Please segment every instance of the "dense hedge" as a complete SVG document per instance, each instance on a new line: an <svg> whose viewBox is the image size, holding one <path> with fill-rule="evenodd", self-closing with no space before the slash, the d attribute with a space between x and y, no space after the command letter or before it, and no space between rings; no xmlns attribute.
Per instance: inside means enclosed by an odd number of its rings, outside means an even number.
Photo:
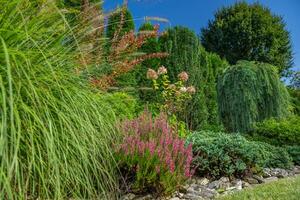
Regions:
<svg viewBox="0 0 300 200"><path fill-rule="evenodd" d="M291 117L284 119L279 120L273 119L269 119L264 121L260 123L256 123L255 128L251 135L258 140L265 141L271 144L283 146L284 145L300 145L300 117L298 116L291 116Z"/></svg>
<svg viewBox="0 0 300 200"><path fill-rule="evenodd" d="M293 162L298 165L300 165L300 146L294 145L296 146L288 146L284 147L286 148L286 150L292 158Z"/></svg>
<svg viewBox="0 0 300 200"><path fill-rule="evenodd" d="M260 142L249 141L239 134L228 134L220 132L203 131L199 132L196 132L188 136L187 141L193 144L193 149L195 157L194 163L197 167L197 173L201 175L209 175L214 177L227 176L241 176L250 173L259 171L263 167L274 167L287 168L291 166L291 158L285 150L285 149L279 147L275 147L266 143Z"/></svg>
<svg viewBox="0 0 300 200"><path fill-rule="evenodd" d="M261 63L245 61L239 61L237 64L226 69L223 74L219 77L217 86L218 90L218 102L220 117L226 129L231 132L247 132L253 129L253 123L272 117L280 118L288 116L289 99L289 95L285 86L281 83L276 70L272 65Z"/></svg>

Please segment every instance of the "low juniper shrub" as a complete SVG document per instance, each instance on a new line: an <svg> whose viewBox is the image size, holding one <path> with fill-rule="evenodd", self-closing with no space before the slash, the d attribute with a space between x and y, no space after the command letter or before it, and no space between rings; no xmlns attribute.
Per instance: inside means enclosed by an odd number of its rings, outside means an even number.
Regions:
<svg viewBox="0 0 300 200"><path fill-rule="evenodd" d="M268 144L263 142L249 141L244 137L239 134L229 134L220 132L204 131L200 131L189 135L187 139L187 143L193 143L194 159L194 163L196 166L196 170L197 174L203 176L203 175L218 178L222 176L235 176L240 177L248 174L259 173L263 167L270 167L289 168L292 164L292 159L288 154L285 149Z"/></svg>
<svg viewBox="0 0 300 200"><path fill-rule="evenodd" d="M285 148L286 150L292 158L294 164L299 165L300 165L300 146L298 145L295 145L291 146L286 146Z"/></svg>
<svg viewBox="0 0 300 200"><path fill-rule="evenodd" d="M186 146L185 141L179 137L176 129L168 124L167 116L165 114L161 114L154 119L149 111L144 111L138 118L131 120L124 121L120 126L120 131L124 136L122 141L117 150L117 158L123 174L123 177L128 177L132 180L132 184L130 187L130 192L143 192L151 190L158 193L169 193L173 191L194 173L191 165L193 157L192 148L192 144Z"/></svg>

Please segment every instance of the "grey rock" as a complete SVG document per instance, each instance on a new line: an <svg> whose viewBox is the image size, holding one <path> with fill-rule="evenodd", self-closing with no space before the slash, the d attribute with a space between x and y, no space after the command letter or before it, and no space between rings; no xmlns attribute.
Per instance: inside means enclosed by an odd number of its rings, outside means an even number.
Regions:
<svg viewBox="0 0 300 200"><path fill-rule="evenodd" d="M234 185L233 187L230 187L226 188L226 191L238 190L237 189Z"/></svg>
<svg viewBox="0 0 300 200"><path fill-rule="evenodd" d="M136 198L134 199L137 200L151 200L155 199L152 195L148 194L148 195Z"/></svg>
<svg viewBox="0 0 300 200"><path fill-rule="evenodd" d="M225 190L227 188L231 187L231 183L229 182L227 182L223 183L225 182L220 182L218 189L224 189Z"/></svg>
<svg viewBox="0 0 300 200"><path fill-rule="evenodd" d="M216 180L217 181L214 181L208 184L207 187L210 189L215 189L219 188L220 184L220 181Z"/></svg>
<svg viewBox="0 0 300 200"><path fill-rule="evenodd" d="M295 172L292 170L287 170L288 174L288 176L291 176L289 177L294 176L295 176Z"/></svg>
<svg viewBox="0 0 300 200"><path fill-rule="evenodd" d="M183 196L184 199L193 200L202 200L204 199L200 196L191 194L187 194Z"/></svg>
<svg viewBox="0 0 300 200"><path fill-rule="evenodd" d="M206 185L210 182L209 179L205 178L202 178L197 180L197 184L202 185Z"/></svg>
<svg viewBox="0 0 300 200"><path fill-rule="evenodd" d="M187 189L187 194L198 195L199 197L201 190L201 188L199 192L199 188L195 188L191 187Z"/></svg>
<svg viewBox="0 0 300 200"><path fill-rule="evenodd" d="M232 182L233 188L234 186L237 190L241 190L242 188L242 184L243 186L242 180L238 179L237 179L233 181Z"/></svg>
<svg viewBox="0 0 300 200"><path fill-rule="evenodd" d="M179 188L179 192L182 193L186 193L188 188L191 186L187 184Z"/></svg>
<svg viewBox="0 0 300 200"><path fill-rule="evenodd" d="M133 200L136 196L136 195L132 193L128 193L130 194L127 194L121 197L121 200Z"/></svg>
<svg viewBox="0 0 300 200"><path fill-rule="evenodd" d="M293 171L295 174L300 174L300 166L294 166Z"/></svg>
<svg viewBox="0 0 300 200"><path fill-rule="evenodd" d="M264 168L263 171L263 175L261 175L265 178L273 176L271 174L271 169L269 168Z"/></svg>
<svg viewBox="0 0 300 200"><path fill-rule="evenodd" d="M251 187L251 186L248 182L244 181L242 181L242 187L245 188Z"/></svg>
<svg viewBox="0 0 300 200"><path fill-rule="evenodd" d="M216 190L207 188L205 187L203 187L201 192L201 196L205 198L212 198L218 195L218 192Z"/></svg>
<svg viewBox="0 0 300 200"><path fill-rule="evenodd" d="M258 184L259 183L258 180L255 179L250 177L246 177L248 178L244 178L246 179L244 180L250 184Z"/></svg>
<svg viewBox="0 0 300 200"><path fill-rule="evenodd" d="M169 200L180 200L180 198L176 197L174 197Z"/></svg>
<svg viewBox="0 0 300 200"><path fill-rule="evenodd" d="M264 181L264 180L262 176L254 175L253 174L253 178L257 180L259 184L260 183L263 183Z"/></svg>
<svg viewBox="0 0 300 200"><path fill-rule="evenodd" d="M221 182L226 183L230 181L228 177L222 177L218 180Z"/></svg>
<svg viewBox="0 0 300 200"><path fill-rule="evenodd" d="M272 169L271 170L271 175L274 176L278 177L279 178L283 178L288 176L288 172L284 169L276 168Z"/></svg>
<svg viewBox="0 0 300 200"><path fill-rule="evenodd" d="M269 177L265 179L264 178L264 183L267 183L272 182L278 180L278 178L276 177Z"/></svg>

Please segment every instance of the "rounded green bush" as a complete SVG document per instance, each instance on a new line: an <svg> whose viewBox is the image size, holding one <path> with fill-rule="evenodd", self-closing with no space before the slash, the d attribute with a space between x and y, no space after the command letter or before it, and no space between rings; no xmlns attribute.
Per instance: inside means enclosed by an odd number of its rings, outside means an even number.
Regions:
<svg viewBox="0 0 300 200"><path fill-rule="evenodd" d="M291 117L279 120L274 119L274 118L266 120L262 122L258 123L255 124L255 128L252 134L252 136L258 140L265 141L271 144L280 146L289 145L300 145L300 117L298 116L291 116Z"/></svg>
<svg viewBox="0 0 300 200"><path fill-rule="evenodd" d="M291 159L287 152L282 148L273 146L266 143L260 142L249 141L239 134L228 134L221 132L202 131L198 132L195 132L187 137L187 142L193 144L193 149L195 157L194 164L196 165L198 174L203 175L207 175L215 177L228 176L242 176L249 173L260 171L261 168L266 167L272 167L289 168L291 165Z"/></svg>

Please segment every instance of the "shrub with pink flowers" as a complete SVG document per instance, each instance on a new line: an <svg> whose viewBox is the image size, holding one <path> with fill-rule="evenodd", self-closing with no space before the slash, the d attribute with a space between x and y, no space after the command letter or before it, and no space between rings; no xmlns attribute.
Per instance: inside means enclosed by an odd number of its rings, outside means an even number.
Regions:
<svg viewBox="0 0 300 200"><path fill-rule="evenodd" d="M138 118L122 122L120 129L124 136L123 140L117 150L117 157L123 172L128 175L130 173L134 175L133 180L133 184L130 189L130 192L139 192L149 190L154 190L159 193L169 193L173 191L183 183L187 179L192 176L193 172L191 168L191 163L193 158L192 149L192 145L186 146L185 141L178 136L177 130L172 127L168 124L167 115L161 114L155 118L153 118L151 113L144 111Z"/></svg>
<svg viewBox="0 0 300 200"><path fill-rule="evenodd" d="M162 65L157 71L157 72L152 69L148 69L147 76L148 79L152 80L154 90L156 91L157 97L159 101L158 106L160 111L167 113L170 116L175 115L179 115L183 111L184 105L187 101L191 99L193 94L195 94L196 91L194 86L186 86L186 82L187 82L189 77L187 73L183 71L178 76L178 81L174 83L170 82L167 72L167 69Z"/></svg>

